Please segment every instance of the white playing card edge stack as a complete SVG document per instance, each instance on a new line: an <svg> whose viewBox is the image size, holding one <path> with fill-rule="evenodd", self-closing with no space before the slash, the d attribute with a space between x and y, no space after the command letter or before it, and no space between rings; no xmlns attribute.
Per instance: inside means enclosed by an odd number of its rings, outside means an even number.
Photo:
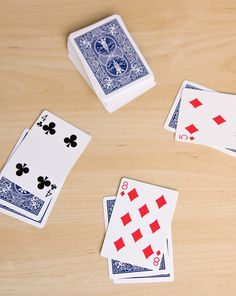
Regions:
<svg viewBox="0 0 236 296"><path fill-rule="evenodd" d="M218 93L217 91L207 87L194 82L188 80L184 80L181 85L176 96L169 113L164 124L164 128L169 131L173 133L175 133L175 140L183 142L184 140L177 136L176 131L178 129L179 115L182 100L181 99L183 91L189 89L201 91L203 93L207 94L208 92L213 93L217 93L217 94L222 96L222 99L227 96L231 96L232 97L233 96L228 94ZM224 146L213 145L200 143L188 142L189 143L193 143L195 144L207 146L231 156L236 157L236 147L234 148L227 148ZM235 99L236 101L236 96Z"/></svg>
<svg viewBox="0 0 236 296"><path fill-rule="evenodd" d="M126 28L124 23L119 15L113 15L96 23L72 33L69 35L67 45L68 51L68 55L70 59L76 68L81 74L98 97L106 110L111 113L117 110L126 104L147 91L156 85L153 73L145 60L131 36ZM88 65L83 55L75 42L75 38L82 35L87 32L88 32L97 27L114 20L115 18L119 23L139 57L146 68L148 72L148 74L137 80L117 90L116 90L109 94L105 94L94 75L92 70Z"/></svg>

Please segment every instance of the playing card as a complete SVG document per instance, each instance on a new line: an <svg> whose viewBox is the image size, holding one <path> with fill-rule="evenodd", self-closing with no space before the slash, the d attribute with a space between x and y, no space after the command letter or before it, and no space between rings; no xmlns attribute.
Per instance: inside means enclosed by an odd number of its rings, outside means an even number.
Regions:
<svg viewBox="0 0 236 296"><path fill-rule="evenodd" d="M102 100L101 102L106 110L109 112L113 112L117 110L132 100L133 98L138 96L142 94L155 85L154 81L147 80L140 83L136 85L136 86L132 91L127 93L120 98L116 100L113 100L113 99L109 102L104 101ZM81 74L88 83L89 84L91 88L93 88L87 75L80 63L78 58L76 57L75 50L71 47L73 46L68 45L68 53L69 57L72 61L77 70L79 70Z"/></svg>
<svg viewBox="0 0 236 296"><path fill-rule="evenodd" d="M15 152L21 143L27 135L29 131L29 129L24 129L17 142L11 152L7 160L8 161Z"/></svg>
<svg viewBox="0 0 236 296"><path fill-rule="evenodd" d="M44 111L30 130L27 136L17 150L12 156L3 169L1 173L0 186L0 198L1 204L23 214L30 218L40 220L52 198L56 197L67 175L77 159L89 143L91 137L89 135L61 119L48 111Z"/></svg>
<svg viewBox="0 0 236 296"><path fill-rule="evenodd" d="M51 200L47 207L42 216L39 220L32 219L12 209L1 204L0 205L0 213L6 214L7 215L11 217L19 220L37 227L39 228L43 228L44 227L51 212L54 204L55 204L56 198L52 199L54 200ZM8 159L9 160L14 153L25 138L27 135L29 131L29 129L25 129L22 133L16 144L13 149ZM59 191L57 192L60 192L60 188Z"/></svg>
<svg viewBox="0 0 236 296"><path fill-rule="evenodd" d="M93 89L93 86L90 81L89 77L88 77L82 64L77 56L77 54L74 48L71 44L69 38L68 40L67 46L68 48L68 56L76 68L81 74L83 77L87 82L92 89Z"/></svg>
<svg viewBox="0 0 236 296"><path fill-rule="evenodd" d="M167 232L170 227L179 192L161 187L134 180L123 178L120 184L113 212L104 241L101 252L102 256L154 270L159 269L160 262L160 258L166 245Z"/></svg>
<svg viewBox="0 0 236 296"><path fill-rule="evenodd" d="M184 88L188 89L192 89L215 92L215 90L213 90L202 85L186 80L184 80L179 90L172 106L165 123L164 128L172 132L176 132L177 124L178 124L178 120L180 105L181 101L182 91ZM222 152L231 156L236 157L236 149L225 148L214 146L210 146L210 147Z"/></svg>
<svg viewBox="0 0 236 296"><path fill-rule="evenodd" d="M148 81L143 81L136 85L131 91L127 92L124 94L118 99L118 97L115 101L115 99L110 102L101 101L104 107L107 111L112 113L131 101L135 98L141 95L147 91L149 89L155 86L155 82L154 81L146 80Z"/></svg>
<svg viewBox="0 0 236 296"><path fill-rule="evenodd" d="M236 149L236 130L235 132L236 119L234 113L234 109L236 106L236 96L227 94L194 90L184 89L182 93L178 122L175 139L179 141L218 146L222 147L227 147L232 149Z"/></svg>
<svg viewBox="0 0 236 296"><path fill-rule="evenodd" d="M163 253L160 259L160 263L159 270L154 271L149 269L123 262L109 258L108 261L109 277L112 279L133 277L137 278L142 278L143 275L146 279L149 276L161 276L165 276L169 277L172 269L173 262L170 262L170 255L169 257L170 248L169 246L171 238L171 232L166 241L167 252ZM115 196L107 196L109 197L104 197L103 202L104 215L105 225L106 230L111 217L115 202Z"/></svg>
<svg viewBox="0 0 236 296"><path fill-rule="evenodd" d="M129 90L131 86L134 86L145 81L151 80L152 81L148 87L152 87L155 85L153 73L130 35L119 15L113 15L105 19L85 28L70 34L68 42L70 43L75 50L78 59L80 60L77 67L86 80L89 80L92 87L105 106L112 100L115 102L119 99L123 98L125 92ZM127 95L131 96L132 95L127 92Z"/></svg>
<svg viewBox="0 0 236 296"><path fill-rule="evenodd" d="M179 112L181 99L183 89L187 88L188 89L192 89L210 91L215 91L211 89L196 83L186 80L184 80L179 89L173 104L166 120L164 126L164 128L172 132L175 132L177 127L178 121Z"/></svg>
<svg viewBox="0 0 236 296"><path fill-rule="evenodd" d="M170 282L174 280L174 276L173 259L172 238L171 240L171 231L170 229L168 236L168 254L169 260L171 263L171 267L169 273L163 272L162 274L142 276L133 277L125 278L117 278L113 279L113 283L118 284L126 284L145 283L164 282Z"/></svg>
<svg viewBox="0 0 236 296"><path fill-rule="evenodd" d="M0 213L2 213L26 223L34 226L38 228L43 228L45 225L48 219L54 205L57 199L57 197L55 198L50 200L49 204L48 204L46 209L44 211L39 220L33 219L26 216L19 212L12 209L1 204L0 205ZM58 194L60 191L59 189Z"/></svg>

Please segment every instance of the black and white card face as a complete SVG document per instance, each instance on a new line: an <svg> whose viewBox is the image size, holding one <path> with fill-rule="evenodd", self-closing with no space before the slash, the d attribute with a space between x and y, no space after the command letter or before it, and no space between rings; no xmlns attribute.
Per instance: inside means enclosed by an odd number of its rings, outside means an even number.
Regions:
<svg viewBox="0 0 236 296"><path fill-rule="evenodd" d="M74 164L86 147L91 139L91 136L51 113L44 110L29 132L25 139L12 156L3 169L0 176L0 203L27 216L27 217L40 219L51 200L58 195L58 191L61 187L67 175Z"/></svg>

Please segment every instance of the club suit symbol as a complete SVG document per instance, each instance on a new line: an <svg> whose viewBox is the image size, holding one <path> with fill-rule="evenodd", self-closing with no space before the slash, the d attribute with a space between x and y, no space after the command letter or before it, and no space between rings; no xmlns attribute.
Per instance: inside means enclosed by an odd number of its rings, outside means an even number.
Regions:
<svg viewBox="0 0 236 296"><path fill-rule="evenodd" d="M54 122L50 122L47 126L46 123L44 126L43 124L43 129L47 135L49 134L54 135L56 132L56 130L54 129L56 125Z"/></svg>
<svg viewBox="0 0 236 296"><path fill-rule="evenodd" d="M67 137L64 139L64 143L68 144L65 146L69 147L70 147L70 146L74 148L75 147L77 146L77 141L76 143L77 136L73 134L74 135L69 136L71 137Z"/></svg>
<svg viewBox="0 0 236 296"><path fill-rule="evenodd" d="M40 176L37 178L38 183L39 182L37 186L39 190L40 189L41 190L45 188L43 187L48 187L52 184L51 183L47 176L46 177Z"/></svg>
<svg viewBox="0 0 236 296"><path fill-rule="evenodd" d="M23 164L19 163L16 165L16 175L19 176L23 176L21 175L29 173L29 168L28 168L26 163Z"/></svg>

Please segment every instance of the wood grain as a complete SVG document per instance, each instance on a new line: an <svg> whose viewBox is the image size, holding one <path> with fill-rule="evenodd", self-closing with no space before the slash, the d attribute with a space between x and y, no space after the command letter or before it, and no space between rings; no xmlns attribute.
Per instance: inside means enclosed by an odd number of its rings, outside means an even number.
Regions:
<svg viewBox="0 0 236 296"><path fill-rule="evenodd" d="M127 1L37 0L0 0L0 137L0 165L2 166L21 132L24 128L30 127L42 109L48 109L91 134L93 138L88 148L79 160L68 177L46 227L40 230L0 214L1 255L0 260L0 295L5 296L55 296L99 296L114 295L125 296L154 295L183 296L219 295L230 296L236 295L236 236L235 232L236 222L236 159L206 147L175 142L172 134L163 129L163 124L179 87L183 79L189 79L220 91L236 93L236 2L215 0ZM121 176L133 178L179 190L180 196L173 222L173 239L175 270L175 282L166 284L114 285L108 278L106 260L100 257L99 252L104 235L102 205L102 196L115 194ZM68 33L92 23L115 12L122 16L130 32L152 68L158 83L156 87L113 114L106 112L95 95L73 66L67 56L66 39Z"/></svg>

